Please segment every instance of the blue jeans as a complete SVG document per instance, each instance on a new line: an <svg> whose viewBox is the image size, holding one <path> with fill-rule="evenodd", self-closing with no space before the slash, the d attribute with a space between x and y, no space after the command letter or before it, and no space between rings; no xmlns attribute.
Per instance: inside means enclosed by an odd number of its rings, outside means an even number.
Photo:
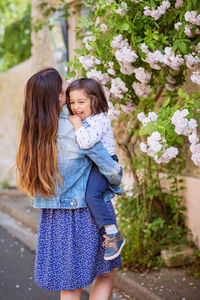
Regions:
<svg viewBox="0 0 200 300"><path fill-rule="evenodd" d="M103 226L114 224L114 221L109 212L106 203L103 199L103 197L104 193L108 190L109 184L108 180L106 179L104 175L101 174L98 168L95 164L93 164L89 177L87 186L86 195L86 202L92 214L93 215L98 226L100 228L105 227ZM113 161L114 160L118 162L118 159L116 155L112 155Z"/></svg>

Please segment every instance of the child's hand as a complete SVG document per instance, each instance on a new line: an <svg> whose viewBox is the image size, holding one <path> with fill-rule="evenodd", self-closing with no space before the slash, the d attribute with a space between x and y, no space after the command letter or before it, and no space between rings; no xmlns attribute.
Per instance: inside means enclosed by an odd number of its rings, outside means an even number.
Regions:
<svg viewBox="0 0 200 300"><path fill-rule="evenodd" d="M79 116L75 115L71 115L67 118L69 118L69 120L72 124L75 130L75 131L79 129L79 128L83 126L82 125L81 118Z"/></svg>

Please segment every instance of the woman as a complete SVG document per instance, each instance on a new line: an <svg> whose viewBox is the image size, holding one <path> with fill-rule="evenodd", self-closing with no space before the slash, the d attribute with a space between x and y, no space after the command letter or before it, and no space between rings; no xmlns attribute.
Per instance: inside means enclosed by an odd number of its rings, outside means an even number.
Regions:
<svg viewBox="0 0 200 300"><path fill-rule="evenodd" d="M85 198L88 177L92 166L92 160L97 165L101 173L108 179L112 190L117 190L121 180L121 167L113 160L100 142L88 150L81 150L76 142L74 130L67 116L62 109L66 102L66 83L54 68L49 68L35 74L27 81L24 106L24 117L17 159L17 180L19 188L25 191L33 198L31 204L35 207L40 208L40 213L38 235L38 242L36 256L34 278L35 284L44 289L61 291L60 300L81 299L81 289L94 281L90 296L90 300L106 300L111 299L114 276L114 268L121 266L120 256L111 261L104 261L104 250L102 246L102 232L99 231L94 219L86 205ZM115 212L110 200L114 195L108 190L104 197L111 215L115 218ZM106 245L109 246L109 240Z"/></svg>

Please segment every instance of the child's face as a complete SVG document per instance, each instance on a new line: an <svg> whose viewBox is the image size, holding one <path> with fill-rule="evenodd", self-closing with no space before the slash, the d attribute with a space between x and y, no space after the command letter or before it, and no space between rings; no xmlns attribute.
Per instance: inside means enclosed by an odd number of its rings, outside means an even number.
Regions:
<svg viewBox="0 0 200 300"><path fill-rule="evenodd" d="M92 115L92 112L90 104L90 100L87 94L84 90L73 90L69 92L70 100L70 106L73 114L78 116L82 119L80 120L84 120L91 115Z"/></svg>

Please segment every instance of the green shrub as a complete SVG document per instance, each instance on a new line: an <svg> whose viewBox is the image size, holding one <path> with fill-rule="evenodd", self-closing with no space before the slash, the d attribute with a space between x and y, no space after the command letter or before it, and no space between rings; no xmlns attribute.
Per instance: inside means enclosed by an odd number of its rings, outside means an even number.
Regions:
<svg viewBox="0 0 200 300"><path fill-rule="evenodd" d="M24 61L30 57L31 53L31 9L30 5L28 5L23 17L16 21L6 26L2 41L0 44L1 51L0 58L0 71L4 71Z"/></svg>

